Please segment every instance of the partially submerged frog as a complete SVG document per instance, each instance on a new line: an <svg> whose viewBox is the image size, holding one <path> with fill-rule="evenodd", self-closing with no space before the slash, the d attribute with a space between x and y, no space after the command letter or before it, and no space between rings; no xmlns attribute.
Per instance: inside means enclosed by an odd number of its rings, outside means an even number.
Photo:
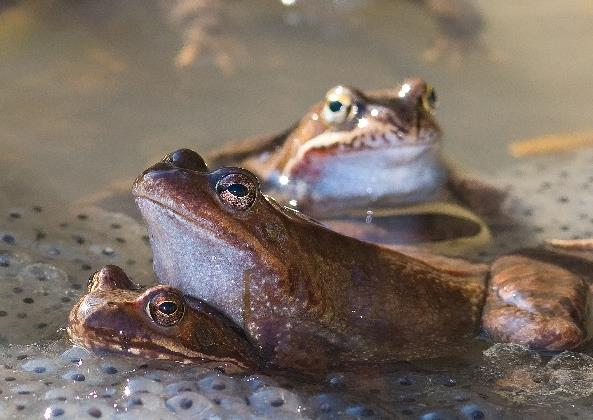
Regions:
<svg viewBox="0 0 593 420"><path fill-rule="evenodd" d="M328 91L324 100L313 106L297 124L281 134L233 143L211 153L207 160L214 167L231 165L243 167L255 173L262 181L262 189L280 202L321 220L333 229L357 238L375 240L379 235L384 237L383 243L390 243L389 239L411 236L407 243L422 242L422 233L433 231L434 224L442 227L443 238L429 238L429 241L476 236L488 229L478 217L460 208L451 208L450 202L459 203L491 221L499 219L505 196L504 192L473 177L463 175L446 163L441 154L442 133L434 114L437 99L434 89L422 79L407 79L397 88L365 93L355 88L336 86ZM431 208L423 208L421 213L412 210L413 217L401 211L402 207L432 202L439 203ZM417 226L418 235L411 234L405 229L409 226Z"/></svg>
<svg viewBox="0 0 593 420"><path fill-rule="evenodd" d="M340 85L328 90L323 101L314 105L297 124L281 134L231 143L211 153L206 159L212 167L234 165L249 169L262 180L263 189L282 203L296 208L313 217L322 218L355 208L377 208L381 206L399 206L446 199L452 196L481 211L488 211L483 194L492 194L492 199L500 198L496 189L472 178L468 180L450 168L441 157L442 133L434 115L437 100L435 90L422 79L406 79L398 88L367 92ZM498 205L498 200L492 200L492 205Z"/></svg>
<svg viewBox="0 0 593 420"><path fill-rule="evenodd" d="M258 178L245 169L225 167L210 172L199 155L185 148L169 155L141 175L134 184L133 192L149 230L156 274L160 281L179 289L186 295L201 299L219 310L244 330L249 340L257 345L266 360L277 366L299 369L321 369L346 363L400 360L416 357L444 344L475 336L482 328L495 340L510 341L545 350L573 349L585 340L589 292L587 284L591 279L591 261L542 249L499 258L491 267L426 255L419 258L339 234L296 211L282 206L260 192Z"/></svg>
<svg viewBox="0 0 593 420"><path fill-rule="evenodd" d="M75 343L92 350L117 352L147 358L191 362L214 363L226 368L257 369L262 362L256 349L241 330L217 310L201 300L183 296L180 291L168 286L161 285L145 289L138 288L119 267L110 265L103 268L91 276L87 292L72 309L69 318L68 333Z"/></svg>

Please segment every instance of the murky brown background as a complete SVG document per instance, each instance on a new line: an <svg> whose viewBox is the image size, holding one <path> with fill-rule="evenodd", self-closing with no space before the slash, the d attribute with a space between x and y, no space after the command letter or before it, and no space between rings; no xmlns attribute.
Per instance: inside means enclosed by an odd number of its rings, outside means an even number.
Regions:
<svg viewBox="0 0 593 420"><path fill-rule="evenodd" d="M341 2L302 0L294 7L284 7L279 0L79 1L1 1L0 23L0 191L15 196L59 197L71 202L94 192L119 179L131 179L157 157L180 146L206 150L231 139L283 129L297 118L331 86L339 82L366 88L389 87L409 75L422 75L436 86L440 99L439 117L446 133L446 152L466 165L489 173L511 163L505 144L520 138L593 129L593 5L586 0L472 1L484 20L483 30L464 54L447 53L434 63L427 63L421 56L433 46L442 29L428 9L427 2L406 0L345 0ZM211 16L218 22L212 27L223 56L205 50L192 65L177 66L175 61L193 27L192 20Z"/></svg>

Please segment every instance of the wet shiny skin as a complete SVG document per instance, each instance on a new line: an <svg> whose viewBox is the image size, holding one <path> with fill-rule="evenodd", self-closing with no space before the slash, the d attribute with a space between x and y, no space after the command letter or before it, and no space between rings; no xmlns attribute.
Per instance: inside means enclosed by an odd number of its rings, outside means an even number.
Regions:
<svg viewBox="0 0 593 420"><path fill-rule="evenodd" d="M148 169L136 180L133 191L149 229L156 273L160 281L178 288L184 293L204 300L231 318L263 352L265 358L273 364L299 369L321 369L342 363L397 360L418 356L423 350L476 335L480 330L484 300L488 301L485 311L485 329L497 340L517 342L541 349L575 348L585 339L583 307L587 300L586 273L571 271L565 261L559 261L563 279L557 292L578 310L574 311L557 310L554 293L540 292L540 283L550 275L544 264L555 264L556 253L549 251L522 259L519 264L536 273L521 283L521 274L496 268L510 262L503 257L492 273L495 281L487 285L488 266L476 266L457 260L444 260L426 255L419 259L379 246L343 236L327 229L302 214L283 207L261 194L255 176L242 168L224 168L209 172L198 155L188 150L180 150ZM517 289L518 302L500 301L496 284L505 281ZM244 191L235 184L241 184L250 194L233 195L230 191ZM520 323L508 323L509 315L522 319Z"/></svg>
<svg viewBox="0 0 593 420"><path fill-rule="evenodd" d="M317 217L342 209L381 205L402 205L433 200L443 195L448 171L440 155L441 131L433 115L436 104L436 95L431 87L421 79L408 79L396 88L372 92L363 92L352 87L336 86L328 91L324 100L311 108L296 125L282 134L234 143L212 153L208 160L212 166L231 165L241 166L255 173L263 181L265 190L284 204L289 204Z"/></svg>
<svg viewBox="0 0 593 420"><path fill-rule="evenodd" d="M261 360L256 350L241 331L219 312L200 300L183 297L179 291L167 286L156 286L143 290L136 287L118 266L106 266L94 274L90 279L87 294L82 297L70 313L68 332L74 342L84 347L98 351L112 351L155 359L166 359L187 362L198 362L219 364L223 367L255 369L260 366Z"/></svg>

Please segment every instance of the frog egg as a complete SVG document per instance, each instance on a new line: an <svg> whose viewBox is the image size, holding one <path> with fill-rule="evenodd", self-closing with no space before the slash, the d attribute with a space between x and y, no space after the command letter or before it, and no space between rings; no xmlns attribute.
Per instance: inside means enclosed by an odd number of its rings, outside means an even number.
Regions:
<svg viewBox="0 0 593 420"><path fill-rule="evenodd" d="M126 397L122 402L122 406L127 410L149 410L153 412L164 411L165 409L165 404L163 400L159 394L155 394L147 392L141 392Z"/></svg>
<svg viewBox="0 0 593 420"><path fill-rule="evenodd" d="M9 250L1 249L0 247L0 278L9 277L15 277L26 265L30 263L31 259L29 256L23 253L19 253Z"/></svg>
<svg viewBox="0 0 593 420"><path fill-rule="evenodd" d="M225 411L231 413L239 413L251 410L247 403L246 399L239 396L233 395L223 395L218 398L214 398L212 401Z"/></svg>
<svg viewBox="0 0 593 420"><path fill-rule="evenodd" d="M77 405L76 408L72 414L72 418L84 418L88 419L105 418L112 418L116 413L115 408L111 405L104 401L98 401L84 401Z"/></svg>
<svg viewBox="0 0 593 420"><path fill-rule="evenodd" d="M451 413L447 411L443 410L436 410L438 411L433 411L427 412L423 414L418 418L421 420L454 420L456 417Z"/></svg>
<svg viewBox="0 0 593 420"><path fill-rule="evenodd" d="M21 365L21 369L28 372L32 372L38 374L48 374L54 372L57 368L56 364L53 360L48 358L42 359L32 359Z"/></svg>
<svg viewBox="0 0 593 420"><path fill-rule="evenodd" d="M75 369L68 371L62 375L62 378L68 381L79 382L84 382L86 379L85 372L81 370Z"/></svg>
<svg viewBox="0 0 593 420"><path fill-rule="evenodd" d="M70 407L63 403L54 403L49 406L44 410L43 414L43 418L47 419L60 418L65 418L70 417L74 415L75 407Z"/></svg>
<svg viewBox="0 0 593 420"><path fill-rule="evenodd" d="M258 390L249 396L249 402L257 413L264 415L281 415L282 412L293 413L299 413L302 409L302 403L299 397L295 394L287 390L277 387L268 387Z"/></svg>
<svg viewBox="0 0 593 420"><path fill-rule="evenodd" d="M351 406L350 406L345 409L345 413L350 416L358 418L366 418L375 416L375 411L370 408L364 405L353 405Z"/></svg>
<svg viewBox="0 0 593 420"><path fill-rule="evenodd" d="M484 412L477 404L471 403L466 405L461 408L461 413L464 417L465 418L469 420L475 420L482 419L486 418L486 414Z"/></svg>
<svg viewBox="0 0 593 420"><path fill-rule="evenodd" d="M33 263L35 264L30 264L23 268L19 274L23 281L30 281L34 283L34 280L44 282L48 282L55 287L57 282L63 283L68 280L68 276L66 272L52 265L43 263Z"/></svg>
<svg viewBox="0 0 593 420"><path fill-rule="evenodd" d="M346 405L342 398L338 394L325 393L319 394L309 399L309 405L315 417L320 416L326 416L337 415L345 409Z"/></svg>
<svg viewBox="0 0 593 420"><path fill-rule="evenodd" d="M17 383L13 386L9 387L8 392L14 395L25 396L32 395L36 396L36 394L41 394L43 390L43 382L27 382L25 383Z"/></svg>
<svg viewBox="0 0 593 420"><path fill-rule="evenodd" d="M95 356L87 350L81 347L75 346L71 346L73 347L63 352L60 356L62 360L68 363L80 364L80 362L86 359L90 358L94 358Z"/></svg>
<svg viewBox="0 0 593 420"><path fill-rule="evenodd" d="M176 395L183 392L198 392L199 388L198 384L194 381L188 380L184 380L186 381L181 381L172 383L166 386L164 390L164 393L167 398L171 398Z"/></svg>
<svg viewBox="0 0 593 420"><path fill-rule="evenodd" d="M226 393L231 393L236 392L238 386L235 380L225 375L219 374L211 374L204 377L197 381L198 386L201 391L207 394Z"/></svg>
<svg viewBox="0 0 593 420"><path fill-rule="evenodd" d="M70 400L74 400L77 395L71 388L65 387L60 388L56 388L46 391L43 397L44 400L56 400L64 402Z"/></svg>
<svg viewBox="0 0 593 420"><path fill-rule="evenodd" d="M127 380L127 385L125 386L124 393L127 397L138 393L148 393L159 394L163 389L163 385L157 381L144 377L134 377Z"/></svg>
<svg viewBox="0 0 593 420"><path fill-rule="evenodd" d="M219 408L212 401L200 394L195 392L188 392L186 391L166 400L165 405L172 411L183 417L193 417L206 418L219 412Z"/></svg>

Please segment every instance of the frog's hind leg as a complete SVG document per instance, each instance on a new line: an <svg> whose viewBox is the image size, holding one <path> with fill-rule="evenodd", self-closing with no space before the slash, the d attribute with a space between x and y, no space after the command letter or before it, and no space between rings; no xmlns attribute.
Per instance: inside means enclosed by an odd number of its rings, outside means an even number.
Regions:
<svg viewBox="0 0 593 420"><path fill-rule="evenodd" d="M577 348L586 338L586 325L588 313L589 286L579 275L557 265L522 255L510 255L499 259L492 265L490 283L482 320L484 329L494 341L512 342L524 345L537 350L558 351Z"/></svg>

